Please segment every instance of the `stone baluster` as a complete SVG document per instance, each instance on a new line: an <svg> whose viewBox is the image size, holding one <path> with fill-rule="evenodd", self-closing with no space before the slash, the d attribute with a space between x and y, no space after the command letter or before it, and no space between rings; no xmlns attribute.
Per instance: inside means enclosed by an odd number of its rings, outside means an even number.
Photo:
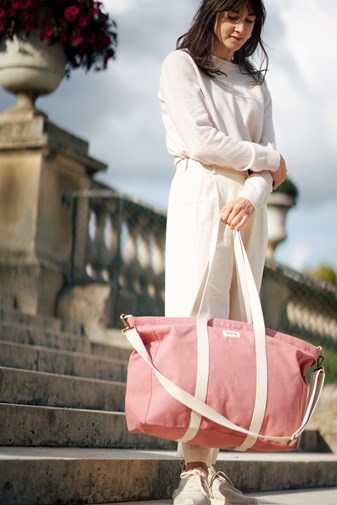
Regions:
<svg viewBox="0 0 337 505"><path fill-rule="evenodd" d="M159 302L161 306L159 309L163 310L165 294L164 290L165 276L165 229L160 230L157 228L158 233L154 235L153 252L152 251L153 262L153 266L154 278L153 282L154 286L154 297L156 301L157 307Z"/></svg>
<svg viewBox="0 0 337 505"><path fill-rule="evenodd" d="M109 267L113 260L111 248L107 244L107 229L109 236L111 224L110 218L104 205L99 205L95 204L96 216L96 235L95 239L96 243L96 253L95 260L93 264L93 267L96 273L96 280L101 281L109 281Z"/></svg>
<svg viewBox="0 0 337 505"><path fill-rule="evenodd" d="M93 267L97 253L96 246L96 213L91 208L89 211L89 217L87 225L86 235L85 258L85 272L90 278L95 279L95 272Z"/></svg>
<svg viewBox="0 0 337 505"><path fill-rule="evenodd" d="M151 229L151 224L149 221L148 216L144 215L139 221L138 238L138 256L141 269L140 274L141 290L139 302L141 313L149 313L149 310L153 310L153 303L151 303L153 299L153 288L151 291L152 281L152 276L151 253L150 249Z"/></svg>
<svg viewBox="0 0 337 505"><path fill-rule="evenodd" d="M123 224L124 232L124 238L122 246L121 255L122 260L121 263L121 284L128 290L133 291L133 289L137 292L137 287L135 281L139 272L139 268L137 256L137 234L135 231L137 228L137 223L130 219L126 216L126 220Z"/></svg>

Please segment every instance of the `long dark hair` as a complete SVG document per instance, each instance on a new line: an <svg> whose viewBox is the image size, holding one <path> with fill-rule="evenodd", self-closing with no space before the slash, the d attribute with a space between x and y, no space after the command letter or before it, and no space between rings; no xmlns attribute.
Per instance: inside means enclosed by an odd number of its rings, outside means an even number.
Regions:
<svg viewBox="0 0 337 505"><path fill-rule="evenodd" d="M214 29L217 15L225 11L234 11L241 12L246 6L248 11L256 16L254 27L251 36L243 46L239 50L235 52L233 61L239 65L241 72L251 75L256 83L261 84L268 68L268 56L261 39L261 35L266 16L266 11L264 5L263 0L202 0L200 7L195 15L191 26L188 31L177 40L177 49L187 50L199 68L211 77L223 73L213 64L211 51L214 39ZM258 48L260 55L260 64L257 69L251 59Z"/></svg>

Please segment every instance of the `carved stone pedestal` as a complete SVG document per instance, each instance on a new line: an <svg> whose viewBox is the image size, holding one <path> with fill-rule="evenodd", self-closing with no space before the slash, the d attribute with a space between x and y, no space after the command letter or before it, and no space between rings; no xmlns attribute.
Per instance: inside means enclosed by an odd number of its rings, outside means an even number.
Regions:
<svg viewBox="0 0 337 505"><path fill-rule="evenodd" d="M52 124L45 115L33 109L7 111L0 115L0 289L15 295L20 309L31 314L41 313L54 315L57 295L65 282L71 239L71 209L62 207L61 198L65 192L90 188L91 176L98 171L107 169L105 165L91 158L88 154L88 143Z"/></svg>

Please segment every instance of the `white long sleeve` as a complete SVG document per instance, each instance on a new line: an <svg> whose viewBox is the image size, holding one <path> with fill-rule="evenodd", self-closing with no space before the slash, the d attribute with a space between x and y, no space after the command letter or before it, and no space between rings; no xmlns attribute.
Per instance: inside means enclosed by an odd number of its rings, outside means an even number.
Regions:
<svg viewBox="0 0 337 505"><path fill-rule="evenodd" d="M191 158L206 164L226 167L241 171L251 170L253 174L247 178L242 195L248 198L256 208L265 204L272 188L272 177L270 173L278 169L281 157L275 148L274 133L271 112L271 100L266 83L259 85L252 84L252 77L241 73L237 65L214 57L214 61L224 74L211 78L198 69L193 60L185 51L177 50L169 54L164 61L161 74L159 96L161 104L168 148L169 152L177 158Z"/></svg>
<svg viewBox="0 0 337 505"><path fill-rule="evenodd" d="M254 205L255 209L257 209L267 204L270 192L272 191L273 183L273 179L270 171L262 171L252 173L246 180L243 189L238 196L243 197L247 199Z"/></svg>

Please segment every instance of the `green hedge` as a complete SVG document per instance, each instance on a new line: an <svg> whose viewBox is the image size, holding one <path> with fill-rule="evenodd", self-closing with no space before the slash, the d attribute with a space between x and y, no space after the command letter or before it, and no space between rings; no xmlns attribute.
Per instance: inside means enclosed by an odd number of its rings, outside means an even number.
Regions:
<svg viewBox="0 0 337 505"><path fill-rule="evenodd" d="M290 179L286 179L274 192L275 193L283 193L293 197L296 200L299 194L298 190L296 186Z"/></svg>

